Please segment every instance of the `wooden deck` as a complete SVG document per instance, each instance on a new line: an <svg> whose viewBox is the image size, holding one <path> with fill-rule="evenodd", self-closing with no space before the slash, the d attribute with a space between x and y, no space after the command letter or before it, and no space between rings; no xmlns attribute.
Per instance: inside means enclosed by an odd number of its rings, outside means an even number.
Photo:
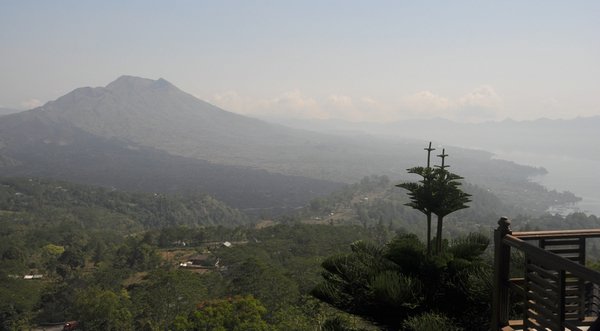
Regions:
<svg viewBox="0 0 600 331"><path fill-rule="evenodd" d="M586 240L590 238L600 238L600 229L557 231L511 232L510 221L506 218L500 218L499 226L494 235L495 250L494 273L494 289L492 307L492 330L565 330L578 331L599 329L594 323L600 309L600 273L586 267Z"/></svg>

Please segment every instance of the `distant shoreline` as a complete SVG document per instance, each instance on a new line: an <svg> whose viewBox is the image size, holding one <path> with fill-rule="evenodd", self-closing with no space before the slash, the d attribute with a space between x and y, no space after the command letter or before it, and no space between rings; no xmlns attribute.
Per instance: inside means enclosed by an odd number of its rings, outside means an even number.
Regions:
<svg viewBox="0 0 600 331"><path fill-rule="evenodd" d="M534 176L529 179L544 186L549 190L564 191L570 191L583 200L571 205L558 205L549 209L548 212L563 215L575 212L582 212L595 215L600 217L600 178L595 174L595 169L600 169L600 161L576 158L574 157L516 152L496 151L494 158L512 161L521 164L539 167L540 166L548 170L547 174L538 176Z"/></svg>

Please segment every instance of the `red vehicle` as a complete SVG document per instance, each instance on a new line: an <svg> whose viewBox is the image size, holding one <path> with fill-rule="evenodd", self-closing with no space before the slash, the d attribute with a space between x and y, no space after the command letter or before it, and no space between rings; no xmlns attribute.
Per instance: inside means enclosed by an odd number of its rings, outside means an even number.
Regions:
<svg viewBox="0 0 600 331"><path fill-rule="evenodd" d="M68 321L67 323L66 321L63 327L63 331L72 331L79 330L79 323L76 321Z"/></svg>

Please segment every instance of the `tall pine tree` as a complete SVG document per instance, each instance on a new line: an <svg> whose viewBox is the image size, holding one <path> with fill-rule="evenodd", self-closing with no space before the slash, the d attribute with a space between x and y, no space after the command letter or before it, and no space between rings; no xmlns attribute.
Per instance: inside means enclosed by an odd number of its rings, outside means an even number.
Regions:
<svg viewBox="0 0 600 331"><path fill-rule="evenodd" d="M427 216L427 253L431 254L431 217L434 213L437 217L437 222L435 252L440 253L442 249L442 237L443 221L444 217L451 213L461 209L468 208L467 202L470 202L470 195L462 191L460 187L462 177L446 170L449 166L445 164L445 158L448 156L443 148L442 154L437 156L441 158L441 165L432 168L430 165L430 154L432 150L430 141L429 147L424 149L428 152L427 163L427 167L414 167L407 170L410 174L416 174L422 177L421 181L403 183L396 185L407 190L411 201L406 205L422 212Z"/></svg>

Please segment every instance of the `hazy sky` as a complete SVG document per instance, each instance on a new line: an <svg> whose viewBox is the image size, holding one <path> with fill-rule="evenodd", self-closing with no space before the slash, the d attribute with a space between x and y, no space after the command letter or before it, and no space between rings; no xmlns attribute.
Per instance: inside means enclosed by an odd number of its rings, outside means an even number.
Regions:
<svg viewBox="0 0 600 331"><path fill-rule="evenodd" d="M441 117L466 121L511 118L519 119L554 118L600 115L600 1L305 1L52 1L0 0L0 107L30 108L58 97L80 86L103 86L124 74L156 79L162 77L189 93L229 110L247 114L385 121L408 118Z"/></svg>

